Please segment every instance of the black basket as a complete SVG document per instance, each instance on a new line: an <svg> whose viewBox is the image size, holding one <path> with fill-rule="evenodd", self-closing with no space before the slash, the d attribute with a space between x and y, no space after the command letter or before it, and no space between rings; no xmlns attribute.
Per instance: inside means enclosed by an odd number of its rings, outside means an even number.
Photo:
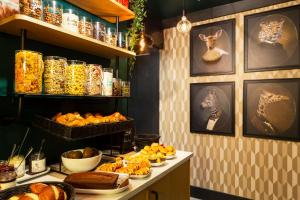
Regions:
<svg viewBox="0 0 300 200"><path fill-rule="evenodd" d="M130 130L134 127L134 120L128 117L126 121L111 123L105 123L97 125L89 125L81 127L70 127L57 123L54 121L48 118L38 115L34 118L33 122L33 126L34 126L59 137L63 138L67 140L74 140L85 139L94 137L99 136L111 134L118 133Z"/></svg>
<svg viewBox="0 0 300 200"><path fill-rule="evenodd" d="M0 199L2 200L6 200L15 195L17 195L25 193L29 193L31 192L29 186L32 184L25 184L27 185L22 185L7 189L0 192ZM60 182L42 182L48 185L54 185L59 187L64 190L67 196L67 200L75 200L75 192L74 187L66 183Z"/></svg>
<svg viewBox="0 0 300 200"><path fill-rule="evenodd" d="M153 143L159 143L159 140L160 136L155 134L139 134L134 137L135 144L138 149L136 150L140 150L144 148L144 146L150 145L149 146Z"/></svg>

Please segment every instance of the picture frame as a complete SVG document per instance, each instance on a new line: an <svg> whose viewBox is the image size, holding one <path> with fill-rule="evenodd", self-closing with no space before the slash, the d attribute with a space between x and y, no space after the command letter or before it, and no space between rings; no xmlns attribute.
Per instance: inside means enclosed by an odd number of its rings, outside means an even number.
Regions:
<svg viewBox="0 0 300 200"><path fill-rule="evenodd" d="M244 21L245 26L244 33L244 72L251 72L266 71L296 69L300 67L300 6L294 6L292 7L279 9L251 15L245 16Z"/></svg>
<svg viewBox="0 0 300 200"><path fill-rule="evenodd" d="M211 83L190 83L190 132L193 133L207 134L218 135L235 136L235 82L215 82Z"/></svg>
<svg viewBox="0 0 300 200"><path fill-rule="evenodd" d="M201 76L218 75L235 74L235 19L230 19L228 20L196 26L192 27L190 34L190 76Z"/></svg>
<svg viewBox="0 0 300 200"><path fill-rule="evenodd" d="M244 89L243 96L244 100L243 105L243 135L247 137L253 137L284 140L300 141L300 122L299 117L300 95L300 78L295 78L291 79L248 80L244 80Z"/></svg>

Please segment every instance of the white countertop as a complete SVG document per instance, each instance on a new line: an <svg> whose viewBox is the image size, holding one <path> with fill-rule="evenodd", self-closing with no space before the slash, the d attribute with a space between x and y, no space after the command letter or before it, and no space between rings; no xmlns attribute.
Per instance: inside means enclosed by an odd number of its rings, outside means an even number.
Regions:
<svg viewBox="0 0 300 200"><path fill-rule="evenodd" d="M178 151L176 153L176 158L170 160L166 160L166 162L163 166L157 167L152 167L152 172L150 176L144 179L130 179L129 182L129 189L123 192L116 194L104 195L80 194L76 194L76 199L81 200L125 200L131 198L151 185L157 181L162 178L170 172L187 161L191 158L193 154L192 152ZM55 181L63 180L56 177L51 176L51 174L49 174L36 179L35 179L29 182Z"/></svg>

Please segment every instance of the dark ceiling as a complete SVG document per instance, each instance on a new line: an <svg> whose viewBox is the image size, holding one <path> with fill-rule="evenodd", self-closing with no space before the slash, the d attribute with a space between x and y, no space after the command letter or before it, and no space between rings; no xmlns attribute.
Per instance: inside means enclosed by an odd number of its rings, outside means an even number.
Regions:
<svg viewBox="0 0 300 200"><path fill-rule="evenodd" d="M171 18L174 17L182 15L183 4L183 0L148 0L148 11L151 16L155 16L161 19ZM185 9L187 13L195 11L213 7L217 6L232 3L240 0L185 0Z"/></svg>

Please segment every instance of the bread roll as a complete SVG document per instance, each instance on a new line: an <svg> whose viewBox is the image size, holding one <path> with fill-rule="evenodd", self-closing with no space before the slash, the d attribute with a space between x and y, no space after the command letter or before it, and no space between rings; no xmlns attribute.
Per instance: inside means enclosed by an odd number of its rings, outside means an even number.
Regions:
<svg viewBox="0 0 300 200"><path fill-rule="evenodd" d="M25 193L24 195L19 198L19 200L39 200L39 198L37 194L31 193Z"/></svg>
<svg viewBox="0 0 300 200"><path fill-rule="evenodd" d="M54 191L52 186L48 186L42 190L39 194L38 197L39 195L39 200L57 200L58 196L58 194L57 195L57 199L56 196L55 191ZM56 192L58 193L58 191Z"/></svg>
<svg viewBox="0 0 300 200"><path fill-rule="evenodd" d="M9 200L19 200L21 195L16 195L11 197L10 196Z"/></svg>
<svg viewBox="0 0 300 200"><path fill-rule="evenodd" d="M43 189L47 187L47 185L43 183L35 183L30 185L30 189L32 193L39 194Z"/></svg>

